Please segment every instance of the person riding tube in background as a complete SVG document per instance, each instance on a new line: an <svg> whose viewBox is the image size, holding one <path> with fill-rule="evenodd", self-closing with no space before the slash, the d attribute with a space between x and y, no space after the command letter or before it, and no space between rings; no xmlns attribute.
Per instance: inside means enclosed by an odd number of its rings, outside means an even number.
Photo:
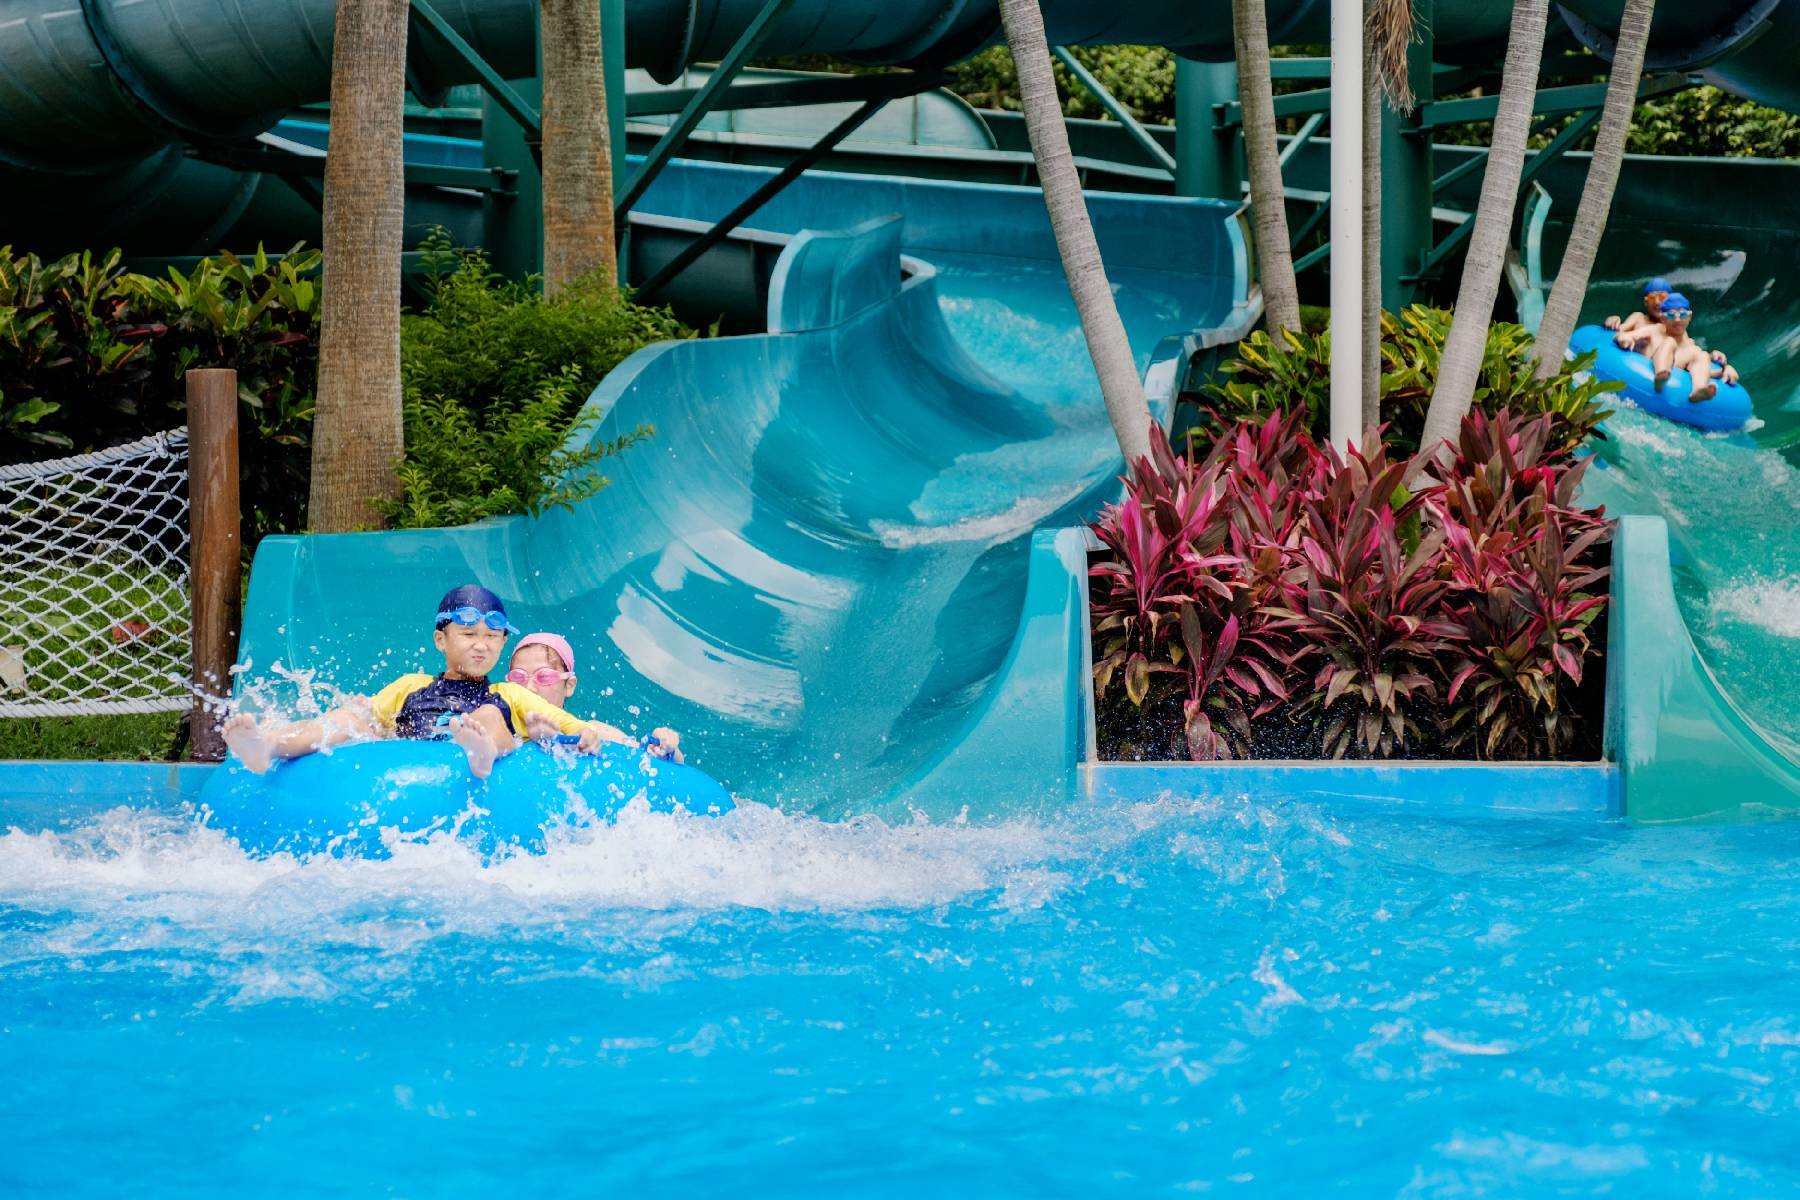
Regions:
<svg viewBox="0 0 1800 1200"><path fill-rule="evenodd" d="M1615 315L1605 318L1604 327L1615 332L1614 343L1623 349L1635 351L1653 359L1666 335L1662 324L1661 309L1663 302L1674 292L1670 280L1656 276L1645 283L1642 312L1629 314L1622 319ZM1711 350L1709 359L1720 368L1722 377L1726 383L1737 383L1738 372L1729 365L1726 354L1719 350ZM1710 394L1693 399L1710 399Z"/></svg>
<svg viewBox="0 0 1800 1200"><path fill-rule="evenodd" d="M473 774L485 779L498 759L516 750L529 722L580 738L583 749L598 747L599 733L528 688L507 682L489 684L488 674L497 663L508 636L519 632L508 621L502 601L487 588L472 584L451 589L438 604L432 641L445 657L444 670L435 676L421 672L405 675L382 688L366 706L343 706L319 718L266 727L247 714L234 715L223 727L224 741L250 771L261 774L276 760L290 759L350 742L383 737L454 741L465 753Z"/></svg>
<svg viewBox="0 0 1800 1200"><path fill-rule="evenodd" d="M1686 297L1679 293L1671 293L1660 304L1663 335L1652 356L1656 385L1659 391L1674 369L1686 371L1691 379L1690 402L1700 402L1712 399L1717 393L1717 386L1712 379L1713 359L1686 333L1694 311Z"/></svg>
<svg viewBox="0 0 1800 1200"><path fill-rule="evenodd" d="M574 653L570 643L558 633L537 632L525 636L514 648L506 678L509 683L529 689L545 702L561 710L575 690L576 682ZM683 762L679 735L668 727L659 727L645 740L633 738L616 727L597 720L584 722L583 737L577 748L589 752L601 743L642 745L650 754ZM533 739L546 740L567 732L537 713L528 713L526 717L527 732Z"/></svg>

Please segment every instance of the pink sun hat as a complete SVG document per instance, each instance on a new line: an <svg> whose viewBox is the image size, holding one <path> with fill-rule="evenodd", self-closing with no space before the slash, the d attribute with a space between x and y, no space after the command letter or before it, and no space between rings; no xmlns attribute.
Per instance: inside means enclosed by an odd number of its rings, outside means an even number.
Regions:
<svg viewBox="0 0 1800 1200"><path fill-rule="evenodd" d="M538 632L527 635L519 641L513 652L516 657L518 652L531 645L541 645L549 648L561 658L565 670L571 674L575 673L575 660L570 643L561 635L545 632Z"/></svg>

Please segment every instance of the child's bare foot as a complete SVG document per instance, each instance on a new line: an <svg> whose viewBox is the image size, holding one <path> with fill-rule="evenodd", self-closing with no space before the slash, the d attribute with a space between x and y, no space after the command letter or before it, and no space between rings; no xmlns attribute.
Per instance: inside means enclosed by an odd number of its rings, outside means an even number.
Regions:
<svg viewBox="0 0 1800 1200"><path fill-rule="evenodd" d="M527 735L530 739L538 741L552 741L561 734L561 729L554 721L540 713L534 711L526 713L526 723Z"/></svg>
<svg viewBox="0 0 1800 1200"><path fill-rule="evenodd" d="M258 725L254 717L240 713L229 718L221 728L222 737L228 747L250 772L260 775L268 771L272 762L274 745L272 740Z"/></svg>
<svg viewBox="0 0 1800 1200"><path fill-rule="evenodd" d="M1709 382L1701 387L1694 389L1690 394L1690 402L1702 402L1712 399L1717 393L1717 385Z"/></svg>
<svg viewBox="0 0 1800 1200"><path fill-rule="evenodd" d="M1656 390L1660 391L1670 376L1670 370L1658 370L1655 374L1654 379L1654 383Z"/></svg>
<svg viewBox="0 0 1800 1200"><path fill-rule="evenodd" d="M451 738L466 754L471 772L478 778L485 779L491 774L497 755L496 749L487 732L474 723L460 716L452 716L449 723Z"/></svg>

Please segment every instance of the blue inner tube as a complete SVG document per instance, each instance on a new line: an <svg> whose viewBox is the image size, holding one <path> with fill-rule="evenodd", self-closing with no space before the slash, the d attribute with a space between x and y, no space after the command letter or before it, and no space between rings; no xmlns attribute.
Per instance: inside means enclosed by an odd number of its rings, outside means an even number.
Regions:
<svg viewBox="0 0 1800 1200"><path fill-rule="evenodd" d="M1613 341L1613 333L1597 325L1579 327L1570 338L1569 349L1576 356L1594 350L1597 354L1593 372L1600 379L1624 383L1623 396L1639 408L1668 419L1710 431L1735 431L1743 429L1755 414L1749 393L1739 384L1715 380L1720 385L1714 398L1696 403L1688 399L1692 383L1686 371L1673 372L1660 391L1655 387L1654 368L1648 356L1618 347Z"/></svg>
<svg viewBox="0 0 1800 1200"><path fill-rule="evenodd" d="M604 819L641 796L652 810L717 815L735 807L720 783L695 768L653 757L636 746L609 746L592 756L528 745L499 762L485 782L471 775L464 752L447 741L384 740L356 744L280 763L259 777L234 761L214 772L200 795L201 815L254 855L327 852L345 856L386 857L382 830L413 834L456 828L485 854L507 845L542 850L546 825L558 820L585 821Z"/></svg>

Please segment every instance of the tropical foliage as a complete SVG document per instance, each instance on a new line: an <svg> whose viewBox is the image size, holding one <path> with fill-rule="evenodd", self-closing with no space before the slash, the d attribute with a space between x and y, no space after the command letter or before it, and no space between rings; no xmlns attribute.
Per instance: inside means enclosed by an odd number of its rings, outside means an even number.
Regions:
<svg viewBox="0 0 1800 1200"><path fill-rule="evenodd" d="M245 546L250 548L263 533L300 527L304 516L318 318L318 252L296 247L283 256L225 254L153 276L127 272L120 251L73 254L51 262L0 247L0 461L15 461L97 449L181 424L185 416L184 372L191 367L231 366L239 370Z"/></svg>
<svg viewBox="0 0 1800 1200"><path fill-rule="evenodd" d="M1329 413L1329 332L1287 331L1279 341L1260 329L1238 345L1236 357L1224 363L1203 394L1200 431L1210 434L1278 412L1303 412L1307 429L1316 439L1325 440ZM1570 362L1561 371L1542 379L1535 377L1531 334L1520 325L1498 321L1490 326L1476 393L1476 407L1488 413L1548 414L1553 417L1553 444L1568 453L1599 433L1596 426L1612 413L1604 406L1606 395L1621 385L1595 379L1588 371L1593 355ZM1443 310L1415 304L1396 314L1382 313L1382 412L1387 443L1403 452L1416 451L1439 365L1451 315Z"/></svg>
<svg viewBox="0 0 1800 1200"><path fill-rule="evenodd" d="M494 271L484 253L455 248L440 234L424 246L426 307L401 321L406 453L399 471L403 494L382 510L403 527L454 525L508 513L536 513L584 500L608 485L596 464L654 432L644 425L604 441L590 438L594 421L578 416L594 386L618 363L649 342L694 335L666 310L634 305L615 287L598 276L571 282L549 300L531 283L511 282Z"/></svg>
<svg viewBox="0 0 1800 1200"><path fill-rule="evenodd" d="M1471 412L1449 462L1396 459L1376 436L1345 454L1313 441L1302 409L1232 424L1203 456L1176 454L1158 433L1152 455L1136 463L1124 498L1093 527L1105 549L1090 568L1095 692L1103 755L1116 758L1357 757L1456 755L1493 759L1565 757L1591 747L1598 728L1583 702L1586 666L1598 650L1593 623L1604 608L1608 527L1599 512L1579 509L1573 500L1584 466L1562 444L1554 415ZM1410 492L1402 481L1418 466L1425 470Z"/></svg>
<svg viewBox="0 0 1800 1200"><path fill-rule="evenodd" d="M296 246L284 254L220 255L148 275L127 271L120 251L74 254L50 262L0 246L0 463L98 449L181 424L185 416L184 373L191 367L230 366L239 376L243 526L246 555L265 534L306 529L321 287L319 251ZM402 318L408 452L400 470L406 493L386 510L403 523L453 524L503 512L539 511L582 498L605 484L591 464L637 439L642 430L576 452L563 449L576 415L597 382L629 354L653 341L694 335L665 310L634 305L617 289L591 279L546 302L533 282L504 281L479 253L457 250L441 235L426 243L425 310Z"/></svg>

